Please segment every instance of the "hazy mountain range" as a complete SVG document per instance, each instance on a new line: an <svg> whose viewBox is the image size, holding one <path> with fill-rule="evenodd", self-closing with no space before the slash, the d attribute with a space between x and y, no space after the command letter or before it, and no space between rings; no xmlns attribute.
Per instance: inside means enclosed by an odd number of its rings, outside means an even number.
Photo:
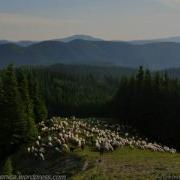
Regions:
<svg viewBox="0 0 180 180"><path fill-rule="evenodd" d="M144 44L158 42L171 42L180 43L180 36L175 36L177 37L172 37L164 38L156 39L142 40L134 40L128 41L129 43L134 44Z"/></svg>
<svg viewBox="0 0 180 180"><path fill-rule="evenodd" d="M64 39L59 39L41 42L23 41L18 42L14 43L5 41L0 42L0 67L2 67L9 63L13 63L17 65L33 64L36 65L46 65L58 63L71 64L85 64L105 66L119 66L135 68L141 65L143 65L152 69L160 69L169 68L180 67L180 43L174 42L153 42L145 43L133 42L109 41L105 41L98 38L94 38L90 36L84 36L78 35L79 36L74 36ZM179 38L174 38L177 40Z"/></svg>
<svg viewBox="0 0 180 180"><path fill-rule="evenodd" d="M75 40L79 40L77 39L81 40L94 41L103 41L103 39L97 38L87 35L73 35L68 37L57 39L47 40L50 41L56 41L65 42L69 42ZM17 41L1 40L0 39L0 44L14 43L14 44L24 47L31 46L29 45L36 44L44 41L31 41L27 40ZM47 41L46 39L45 41Z"/></svg>
<svg viewBox="0 0 180 180"><path fill-rule="evenodd" d="M111 41L120 42L127 42L131 44L144 44L156 42L173 42L180 43L180 36L175 36L177 37L172 37L156 39L137 40L124 41L120 40L113 40ZM57 39L55 39L49 40L48 41L52 41L69 42L74 40L78 40L95 41L108 41L101 38L94 37L89 35L73 35L68 37ZM0 44L3 44L12 43L16 44L20 46L26 47L30 45L38 43L43 42L43 41L32 41L27 40L17 41L4 40L0 40ZM44 40L45 41L47 41L47 40Z"/></svg>

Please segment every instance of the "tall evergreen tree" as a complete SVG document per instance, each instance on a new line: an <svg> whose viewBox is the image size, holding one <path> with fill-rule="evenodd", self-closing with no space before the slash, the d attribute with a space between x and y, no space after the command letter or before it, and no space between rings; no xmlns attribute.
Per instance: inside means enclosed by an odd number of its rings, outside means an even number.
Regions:
<svg viewBox="0 0 180 180"><path fill-rule="evenodd" d="M151 85L152 81L151 83L152 79L151 74L149 70L147 69L145 72L144 78L145 88L149 88L147 89L151 88L151 87L152 83Z"/></svg>
<svg viewBox="0 0 180 180"><path fill-rule="evenodd" d="M144 78L144 71L143 66L140 66L137 74L136 77L138 85L139 86L141 86L143 82Z"/></svg>
<svg viewBox="0 0 180 180"><path fill-rule="evenodd" d="M27 134L27 140L30 141L36 138L37 136L37 130L34 119L33 104L29 94L29 86L27 78L27 76L26 72L22 69L21 69L17 71L17 75L19 90L23 104L23 106L26 118L27 124L27 129L28 127Z"/></svg>
<svg viewBox="0 0 180 180"><path fill-rule="evenodd" d="M43 95L41 91L40 90L40 86L37 80L36 78L32 83L32 80L30 85L31 87L31 97L33 101L33 105L34 111L35 122L39 122L45 120L47 117L47 111L44 99L43 100Z"/></svg>
<svg viewBox="0 0 180 180"><path fill-rule="evenodd" d="M2 98L3 105L1 121L1 137L0 144L4 154L8 154L15 151L18 146L24 142L26 136L27 128L27 123L23 109L23 105L18 89L17 81L14 68L13 65L9 65L3 73L2 78L2 82L3 100Z"/></svg>

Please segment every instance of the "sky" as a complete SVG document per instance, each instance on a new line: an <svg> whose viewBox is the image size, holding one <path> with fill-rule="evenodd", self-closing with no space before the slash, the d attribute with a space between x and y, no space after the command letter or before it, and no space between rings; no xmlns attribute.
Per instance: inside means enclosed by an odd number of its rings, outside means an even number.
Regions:
<svg viewBox="0 0 180 180"><path fill-rule="evenodd" d="M108 40L124 40L147 39L176 36L180 36L180 0L0 0L0 39L15 40L43 40L60 38L76 34L85 34L90 35Z"/></svg>

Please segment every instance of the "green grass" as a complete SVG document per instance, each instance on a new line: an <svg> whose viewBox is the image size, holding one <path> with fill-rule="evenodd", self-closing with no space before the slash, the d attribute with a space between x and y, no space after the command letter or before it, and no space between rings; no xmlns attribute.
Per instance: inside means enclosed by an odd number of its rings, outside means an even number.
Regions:
<svg viewBox="0 0 180 180"><path fill-rule="evenodd" d="M173 154L147 151L148 150L131 149L127 147L117 149L113 152L106 153L100 158L100 154L92 149L86 147L84 151L77 150L73 153L60 154L54 152L49 152L45 161L40 160L22 151L14 157L14 167L17 172L21 172L21 174L48 174L61 175L59 174L67 175L69 180L69 176L72 180L115 180L113 179L122 180L132 180L148 180L155 179L159 177L166 177L171 175L176 176L180 176L180 153Z"/></svg>
<svg viewBox="0 0 180 180"><path fill-rule="evenodd" d="M73 180L126 180L137 180L148 180L166 177L172 176L176 177L180 177L180 153L173 154L167 153L158 152L154 152L146 150L134 149L127 147L119 148L112 152L105 153L101 158L99 153L87 145L83 152L78 148L72 153L68 152L64 152L60 153L56 151L52 148L48 148L45 152L45 159L44 161L37 157L32 154L27 153L27 149L22 148L18 153L14 155L13 160L13 165L14 171L17 175L17 172L24 175L30 175L34 174L41 175L65 175L69 178Z"/></svg>
<svg viewBox="0 0 180 180"><path fill-rule="evenodd" d="M135 149L126 148L122 148L110 153L103 154L102 161L99 162L100 156L98 152L93 152L87 149L83 152L77 152L78 155L85 157L87 165L87 169L72 177L73 180L102 180L124 179L122 180L130 179L134 180L137 179L148 180L155 179L159 177L166 177L171 175L176 176L180 176L180 154L173 154L167 153L153 152Z"/></svg>

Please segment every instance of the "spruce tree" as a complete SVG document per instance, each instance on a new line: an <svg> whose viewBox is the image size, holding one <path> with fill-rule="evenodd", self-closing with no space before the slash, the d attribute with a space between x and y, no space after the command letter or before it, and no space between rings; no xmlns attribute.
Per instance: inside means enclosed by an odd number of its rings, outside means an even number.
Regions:
<svg viewBox="0 0 180 180"><path fill-rule="evenodd" d="M151 88L152 83L152 79L150 71L147 69L145 72L144 78L144 82L145 88L149 89L150 88Z"/></svg>
<svg viewBox="0 0 180 180"><path fill-rule="evenodd" d="M37 136L37 130L34 119L33 104L29 94L29 86L27 78L27 76L26 72L22 69L21 69L17 71L18 84L21 97L23 104L23 106L26 118L27 124L27 129L28 127L27 134L27 141L31 141L35 139Z"/></svg>
<svg viewBox="0 0 180 180"><path fill-rule="evenodd" d="M33 104L34 112L35 122L39 122L45 120L47 117L47 111L46 106L44 101L43 96L40 90L40 86L37 79L35 79L32 84L32 81L31 84L31 97L33 100Z"/></svg>
<svg viewBox="0 0 180 180"><path fill-rule="evenodd" d="M3 99L2 103L3 109L2 108L1 129L1 145L3 145L3 153L6 154L5 157L12 153L16 151L19 146L24 142L26 136L27 128L27 123L23 109L23 105L18 89L17 81L14 68L13 65L9 65L4 71L2 77L2 83Z"/></svg>
<svg viewBox="0 0 180 180"><path fill-rule="evenodd" d="M142 84L144 79L144 71L143 66L140 66L138 72L136 76L137 82L139 87L141 87Z"/></svg>

